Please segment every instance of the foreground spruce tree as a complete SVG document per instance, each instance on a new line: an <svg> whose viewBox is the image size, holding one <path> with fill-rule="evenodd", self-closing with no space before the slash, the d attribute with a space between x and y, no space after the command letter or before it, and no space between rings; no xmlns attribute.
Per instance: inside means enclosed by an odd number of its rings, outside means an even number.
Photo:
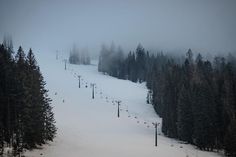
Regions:
<svg viewBox="0 0 236 157"><path fill-rule="evenodd" d="M45 82L38 66L31 48L29 52L26 56L21 46L19 48L14 59L12 56L12 52L8 49L1 45L0 50L0 100L1 104L0 109L0 153L2 153L5 147L13 148L13 155L17 155L24 149L33 149L49 140L52 141L55 136L56 132L55 122L53 113L52 108L50 104L51 100L48 96L47 92L48 92L45 88Z"/></svg>

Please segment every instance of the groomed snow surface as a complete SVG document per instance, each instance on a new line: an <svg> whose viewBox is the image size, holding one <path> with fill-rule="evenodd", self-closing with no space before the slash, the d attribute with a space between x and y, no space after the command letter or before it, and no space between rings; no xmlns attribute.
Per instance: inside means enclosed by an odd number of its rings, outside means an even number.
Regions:
<svg viewBox="0 0 236 157"><path fill-rule="evenodd" d="M42 149L36 149L32 151L27 151L24 155L27 157L37 157L41 156L46 157L159 157L215 157L220 155L215 153L200 151L191 146L169 138L164 137L161 133L161 124L158 128L158 146L154 147L154 136L155 130L152 122L156 122L161 123L161 119L154 112L152 105L146 103L146 98L147 90L144 84L139 84L126 80L120 80L97 72L97 64L87 66L83 65L67 65L67 70L64 70L64 64L61 56L57 61L54 54L41 55L35 56L39 61L40 66L49 90L49 95L52 100L53 110L55 114L56 124L58 131L55 140L43 146ZM91 83L96 83L95 94L95 99L92 99L92 92ZM118 106L116 101L120 100L120 118L117 117ZM81 89L79 86L78 75L81 75Z"/></svg>

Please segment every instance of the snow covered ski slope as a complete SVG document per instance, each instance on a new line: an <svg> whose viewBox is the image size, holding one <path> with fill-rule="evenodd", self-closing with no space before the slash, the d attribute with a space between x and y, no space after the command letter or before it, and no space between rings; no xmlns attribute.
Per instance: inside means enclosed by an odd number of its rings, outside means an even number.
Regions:
<svg viewBox="0 0 236 157"><path fill-rule="evenodd" d="M151 105L146 103L146 96L147 90L144 84L138 84L125 80L120 80L97 72L97 65L91 65L87 66L79 65L67 65L67 70L64 70L64 64L61 59L57 61L53 54L46 57L41 54L37 57L49 91L49 96L51 97L58 129L58 133L55 141L46 145L41 149L26 152L25 157L37 157L41 156L50 157L158 157L208 157L219 156L217 153L205 152L197 150L191 145L182 144L175 140L164 137L160 132L161 125L157 126L159 134L157 140L158 147L154 147L154 136L155 130L152 123L155 122L161 123L161 119L156 115ZM92 90L91 83L95 83L96 85L94 90L95 98L92 100ZM120 106L120 118L117 117L118 111L118 106L116 101L121 101ZM81 75L81 89L79 86L78 75Z"/></svg>

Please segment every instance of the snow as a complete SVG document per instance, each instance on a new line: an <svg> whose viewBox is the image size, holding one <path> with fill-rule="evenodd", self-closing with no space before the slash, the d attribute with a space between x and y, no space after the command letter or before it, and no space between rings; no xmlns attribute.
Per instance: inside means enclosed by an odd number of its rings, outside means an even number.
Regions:
<svg viewBox="0 0 236 157"><path fill-rule="evenodd" d="M88 66L80 65L67 65L67 70L64 70L64 64L61 57L58 61L53 54L48 53L46 56L41 54L36 56L39 61L40 66L49 90L49 95L52 99L53 110L55 114L56 123L58 130L57 136L54 141L43 146L42 149L36 149L25 153L25 157L36 157L40 156L51 157L94 157L92 156L101 157L145 157L143 156L152 157L156 156L171 157L197 157L215 157L220 156L218 153L199 151L190 145L184 144L172 139L164 137L160 132L161 125L158 126L158 146L154 147L154 136L155 130L152 123L155 122L161 123L161 119L156 115L152 106L146 103L146 98L147 90L144 84L140 84L125 80L120 80L97 72L97 63ZM90 83L96 83L95 94L95 99L92 99L92 90ZM120 118L117 117L117 102L120 99ZM81 88L78 87L78 75L81 75ZM89 87L86 88L86 82ZM113 105L112 101L116 102Z"/></svg>

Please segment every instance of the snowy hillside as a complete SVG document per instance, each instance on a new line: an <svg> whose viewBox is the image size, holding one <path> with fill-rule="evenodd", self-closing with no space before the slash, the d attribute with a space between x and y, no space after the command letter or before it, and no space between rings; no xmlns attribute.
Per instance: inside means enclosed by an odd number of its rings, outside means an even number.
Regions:
<svg viewBox="0 0 236 157"><path fill-rule="evenodd" d="M156 115L151 105L146 103L146 96L147 90L144 84L138 84L125 80L121 80L98 73L96 64L87 66L81 65L68 65L66 70L64 70L64 64L61 57L58 61L54 55L42 56L36 56L39 61L39 65L47 83L47 87L54 107L54 111L58 129L58 133L55 141L44 146L43 149L39 149L25 153L25 157L36 157L40 156L51 157L102 157L155 157L159 156L166 157L208 157L219 156L217 153L205 152L197 150L191 145L182 144L175 140L164 137L161 133L161 125L159 125L158 146L154 147L154 137L155 129L152 123L156 122L160 123L161 119ZM91 83L96 83L95 94L95 99L92 99L92 92ZM117 117L117 101L121 101L120 110L120 118ZM78 75L81 75L81 89L79 86Z"/></svg>

